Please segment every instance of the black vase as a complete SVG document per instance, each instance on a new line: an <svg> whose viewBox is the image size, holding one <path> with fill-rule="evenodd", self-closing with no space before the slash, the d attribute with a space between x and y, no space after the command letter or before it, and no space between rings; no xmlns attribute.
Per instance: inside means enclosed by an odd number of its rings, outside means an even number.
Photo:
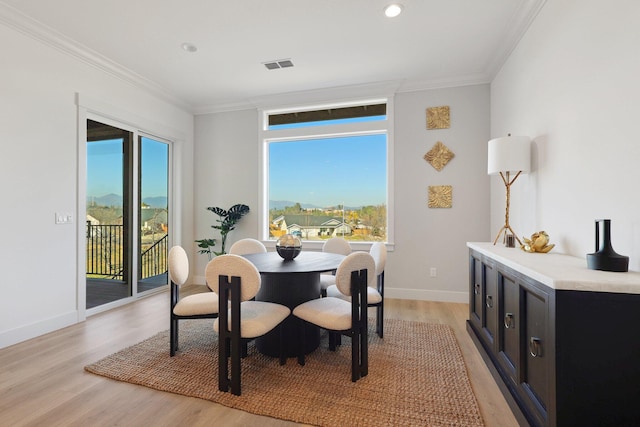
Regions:
<svg viewBox="0 0 640 427"><path fill-rule="evenodd" d="M611 219L595 220L595 248L597 252L589 254L587 254L587 264L589 269L616 272L628 272L628 267L629 257L617 254L613 249L611 244L610 229ZM602 227L602 241L600 241L600 230Z"/></svg>

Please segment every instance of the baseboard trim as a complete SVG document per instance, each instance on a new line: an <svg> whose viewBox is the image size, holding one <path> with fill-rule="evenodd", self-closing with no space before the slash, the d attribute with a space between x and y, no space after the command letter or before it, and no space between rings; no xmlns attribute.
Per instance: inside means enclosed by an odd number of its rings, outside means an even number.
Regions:
<svg viewBox="0 0 640 427"><path fill-rule="evenodd" d="M429 301L445 302L462 303L468 303L469 299L468 292L459 292L440 290L424 290L420 289L398 288L385 287L385 297L388 298Z"/></svg>
<svg viewBox="0 0 640 427"><path fill-rule="evenodd" d="M402 288L397 288L385 287L385 297L389 298L413 300L418 300L444 302L465 303L469 303L469 296L467 291L459 292L440 290L426 290ZM206 284L204 276L193 276L193 284L204 285Z"/></svg>
<svg viewBox="0 0 640 427"><path fill-rule="evenodd" d="M30 339L38 337L47 333L55 331L77 323L78 323L78 312L74 310L52 318L46 319L24 326L6 331L0 332L0 348L4 348Z"/></svg>

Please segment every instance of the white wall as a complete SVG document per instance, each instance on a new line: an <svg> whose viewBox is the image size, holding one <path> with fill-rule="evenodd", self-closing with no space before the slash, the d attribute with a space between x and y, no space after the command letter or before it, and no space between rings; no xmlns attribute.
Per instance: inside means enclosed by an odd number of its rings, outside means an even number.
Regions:
<svg viewBox="0 0 640 427"><path fill-rule="evenodd" d="M489 135L489 85L473 86L397 94L395 98L395 146L394 155L395 207L395 250L389 254L386 272L386 295L395 298L458 301L467 302L468 273L466 241L487 241L489 237L489 178L486 174L486 145ZM258 113L252 110L196 116L195 179L195 235L205 237L217 217L204 209L208 206L220 206L226 208L236 203L246 203L253 210L230 236L230 243L242 237L258 237L258 191L261 178L259 172ZM453 207L449 209L431 209L427 207L427 189L429 185L453 185ZM448 105L451 109L451 129L426 131L426 107ZM439 173L422 157L440 140L455 153L455 158ZM194 274L202 284L202 277L207 258L202 254L198 259ZM437 268L437 278L428 277L430 266Z"/></svg>
<svg viewBox="0 0 640 427"><path fill-rule="evenodd" d="M636 24L640 13L640 1L620 0L616 2L553 0L547 2L528 31L491 85L491 136L496 137L508 133L528 135L533 138L533 173L519 179L512 189L511 224L520 236L529 236L535 231L546 230L557 247L553 250L581 257L594 251L594 219L610 218L612 222L612 244L617 253L630 256L629 269L640 270L640 199L638 195L640 148L637 125L640 114L640 54L640 27ZM491 228L494 234L503 222L504 186L495 177L492 181Z"/></svg>
<svg viewBox="0 0 640 427"><path fill-rule="evenodd" d="M258 115L255 109L199 116L195 117L194 173L195 177L194 196L194 215L195 239L215 238L219 241L214 250L220 250L219 232L211 228L219 217L205 208L215 206L227 209L236 204L241 203L249 206L250 211L229 235L226 250L235 241L241 238L258 236L258 187L260 180L258 169L259 164L258 145ZM208 259L206 255L196 255L197 245L192 241L194 265L192 273L196 282L204 284L204 270Z"/></svg>
<svg viewBox="0 0 640 427"><path fill-rule="evenodd" d="M0 243L0 269L2 273L0 307L0 348L83 320L84 302L77 302L77 284L84 279L77 273L85 266L78 266L79 222L85 223L83 218L78 218L80 179L78 175L78 108L76 104L76 94L110 105L113 111L127 112L146 123L148 131L163 129L159 136L179 138L179 155L183 172L179 172L177 178L182 205L181 216L189 225L177 233L189 241L193 239L191 223L192 207L191 189L193 184L191 171L193 136L193 119L192 115L80 60L4 25L0 25L0 39L2 43L2 65L0 69L0 174L2 206L0 213L1 234ZM55 225L54 212L73 214L73 225ZM163 124L155 128L152 123Z"/></svg>

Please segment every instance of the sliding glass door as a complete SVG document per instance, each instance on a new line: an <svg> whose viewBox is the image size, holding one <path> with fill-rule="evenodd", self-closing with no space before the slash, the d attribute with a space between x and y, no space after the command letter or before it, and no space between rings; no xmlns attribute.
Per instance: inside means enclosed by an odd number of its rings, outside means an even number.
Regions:
<svg viewBox="0 0 640 427"><path fill-rule="evenodd" d="M138 236L139 255L138 260L138 292L142 292L168 284L167 269L169 210L168 212L169 152L169 147L167 143L143 136L139 136L139 167L138 216L140 225Z"/></svg>
<svg viewBox="0 0 640 427"><path fill-rule="evenodd" d="M131 297L167 285L167 267L169 207L169 144L120 127L93 120L87 120L87 175L86 179L87 197L86 222L86 308L90 309Z"/></svg>

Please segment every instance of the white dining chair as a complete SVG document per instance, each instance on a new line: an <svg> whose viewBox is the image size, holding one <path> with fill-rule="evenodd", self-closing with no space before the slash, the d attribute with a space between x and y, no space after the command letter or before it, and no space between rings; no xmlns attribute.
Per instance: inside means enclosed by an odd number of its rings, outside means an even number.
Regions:
<svg viewBox="0 0 640 427"><path fill-rule="evenodd" d="M258 240L251 238L245 238L235 242L229 249L229 254L243 255L248 254L259 253L263 253L268 252L264 244Z"/></svg>
<svg viewBox="0 0 640 427"><path fill-rule="evenodd" d="M333 237L325 241L322 248L323 252L333 253L347 256L353 251L348 241L342 237ZM320 280L321 296L326 296L326 292L328 287L335 284L335 272L324 273L320 275Z"/></svg>
<svg viewBox="0 0 640 427"><path fill-rule="evenodd" d="M179 321L185 319L212 319L217 317L219 307L217 294L208 290L204 292L190 295L180 298L180 289L187 281L189 274L189 262L188 257L184 249L180 246L173 246L170 250L168 256L168 272L171 284L170 303L170 356L174 356L178 348L179 340Z"/></svg>
<svg viewBox="0 0 640 427"><path fill-rule="evenodd" d="M280 364L284 365L286 361L283 348L283 337L281 323L290 315L291 311L288 307L275 303L252 300L261 288L261 277L259 272L253 264L242 256L233 254L217 256L207 264L205 271L206 280L211 288L219 297L219 316L214 323L214 328L219 335L218 344L218 360L219 390L225 392L230 391L235 395L241 395L241 358L244 344L253 339L265 335L278 327L280 338ZM231 361L231 368L229 373L229 357Z"/></svg>
<svg viewBox="0 0 640 427"><path fill-rule="evenodd" d="M376 332L380 338L383 338L384 308L384 274L387 256L387 252L386 245L382 242L376 242L372 244L369 252L374 259L376 267L375 276L369 279L369 285L367 290L368 294L367 299L368 303L368 307L376 307ZM327 296L335 297L349 300L350 298L339 291L336 285L332 285L327 288L326 293Z"/></svg>
<svg viewBox="0 0 640 427"><path fill-rule="evenodd" d="M372 256L366 252L354 252L346 257L339 266L336 272L336 283L337 289L352 300L348 301L341 298L331 297L318 298L301 304L294 308L293 315L300 319L300 333L298 361L301 366L305 364L304 350L305 346L305 322L313 324L329 331L329 349L335 352L337 337L344 335L351 337L352 343L351 368L351 378L353 382L368 374L368 349L367 298L368 278L375 274L375 262Z"/></svg>

